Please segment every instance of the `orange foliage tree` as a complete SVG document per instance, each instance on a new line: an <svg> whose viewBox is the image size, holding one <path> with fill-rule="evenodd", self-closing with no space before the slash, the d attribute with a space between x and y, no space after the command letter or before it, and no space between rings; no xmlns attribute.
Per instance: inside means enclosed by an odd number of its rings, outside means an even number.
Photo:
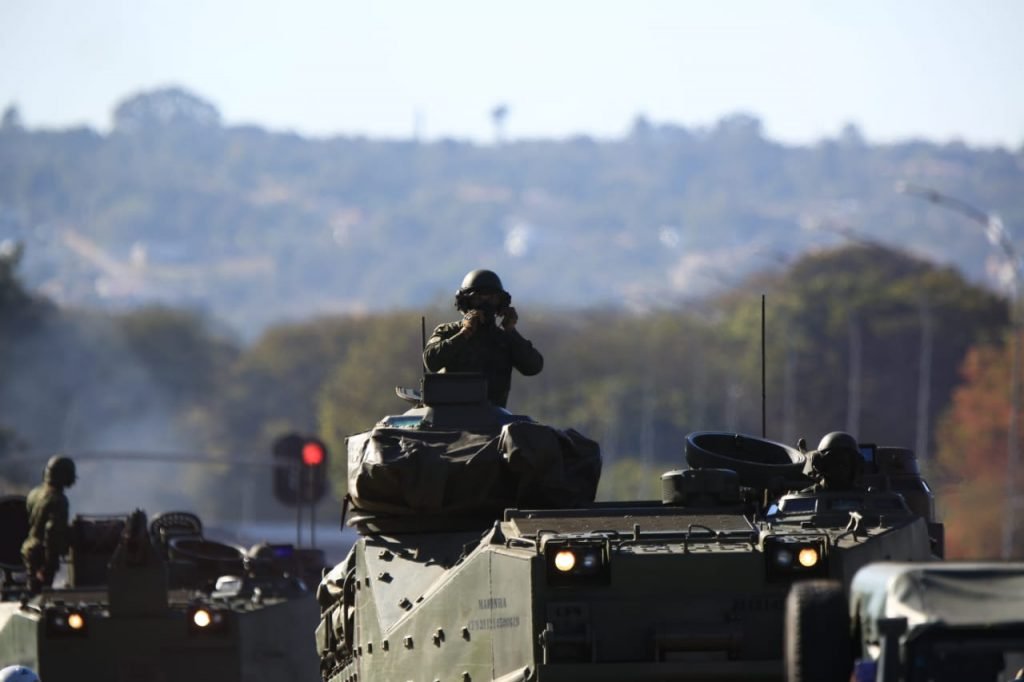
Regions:
<svg viewBox="0 0 1024 682"><path fill-rule="evenodd" d="M1006 480L1009 424L1011 411L1011 383L1012 349L1008 343L1001 346L978 346L969 351L962 366L963 383L954 393L951 406L938 426L938 470L931 472L939 486L938 499L946 529L947 557L964 559L999 558L1002 550L1003 524L1008 508L1006 496ZM1013 555L1021 557L1021 534L1017 532ZM1023 450L1018 428L1018 453ZM1024 525L1024 519L1018 517L1016 526Z"/></svg>

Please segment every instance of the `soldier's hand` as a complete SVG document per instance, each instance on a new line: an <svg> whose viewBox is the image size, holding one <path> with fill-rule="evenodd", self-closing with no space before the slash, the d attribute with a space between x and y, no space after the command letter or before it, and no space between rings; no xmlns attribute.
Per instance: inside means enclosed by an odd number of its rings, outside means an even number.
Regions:
<svg viewBox="0 0 1024 682"><path fill-rule="evenodd" d="M503 315L501 323L502 328L506 330L506 331L514 329L518 320L518 315L514 307L509 306L500 313Z"/></svg>
<svg viewBox="0 0 1024 682"><path fill-rule="evenodd" d="M471 335L473 334L484 325L484 315L483 311L477 310L471 310L465 314L462 320L462 331L467 335Z"/></svg>

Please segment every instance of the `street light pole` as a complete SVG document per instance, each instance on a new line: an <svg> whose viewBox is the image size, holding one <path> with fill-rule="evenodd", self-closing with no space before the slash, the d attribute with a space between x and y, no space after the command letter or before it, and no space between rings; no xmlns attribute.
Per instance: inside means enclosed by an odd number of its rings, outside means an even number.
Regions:
<svg viewBox="0 0 1024 682"><path fill-rule="evenodd" d="M961 214L981 226L991 244L999 248L1010 265L1011 287L1010 315L1013 339L1011 347L1011 409L1009 417L1007 441L1007 464L1005 480L1005 507L1003 525L1001 554L1003 559L1011 558L1014 546L1017 506L1017 475L1020 453L1018 432L1021 398L1021 381L1020 377L1022 320L1019 308L1022 263L1019 255L999 215L986 212L960 199L946 195L928 187L901 182L896 185L897 192L922 198L930 202Z"/></svg>

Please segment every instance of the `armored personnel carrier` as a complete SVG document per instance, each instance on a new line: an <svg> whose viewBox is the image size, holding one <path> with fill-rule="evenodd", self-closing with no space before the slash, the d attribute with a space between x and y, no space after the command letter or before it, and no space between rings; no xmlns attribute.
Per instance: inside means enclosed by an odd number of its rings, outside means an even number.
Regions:
<svg viewBox="0 0 1024 682"><path fill-rule="evenodd" d="M418 406L348 440L350 522L362 534L345 560L326 575L317 594L323 613L315 635L325 682L385 680L539 681L600 680L779 680L783 678L783 606L792 583L810 578L831 578L847 585L858 567L878 559L920 561L941 551L941 526L933 522L931 497L909 451L869 447L856 455L859 477L838 477L817 457L828 478L814 468L815 453L750 436L713 432L692 433L685 442L686 469L664 473L662 500L606 503L593 502L600 470L598 446L577 433L550 428L485 403L486 387L472 375L426 375Z"/></svg>
<svg viewBox="0 0 1024 682"><path fill-rule="evenodd" d="M76 517L72 525L72 541L66 587L47 589L32 597L25 593L18 549L27 532L24 497L9 497L0 502L0 559L4 575L0 617L0 662L28 666L48 682L78 682L83 679L141 682L270 682L317 679L317 659L307 635L318 620L314 593L303 581L319 578L323 555L285 545L259 545L248 551L204 537L201 519L188 512L158 514L150 524L141 509L127 516Z"/></svg>

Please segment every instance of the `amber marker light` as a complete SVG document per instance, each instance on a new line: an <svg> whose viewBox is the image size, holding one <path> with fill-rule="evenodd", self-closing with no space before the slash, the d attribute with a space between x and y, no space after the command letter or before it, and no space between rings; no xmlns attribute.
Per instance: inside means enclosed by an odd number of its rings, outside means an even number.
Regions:
<svg viewBox="0 0 1024 682"><path fill-rule="evenodd" d="M67 624L70 629L78 631L84 629L85 623L83 616L79 613L73 612L68 615Z"/></svg>
<svg viewBox="0 0 1024 682"><path fill-rule="evenodd" d="M806 568L810 568L814 566L818 563L819 559L818 551L814 548L807 547L800 550L798 557L799 564Z"/></svg>
<svg viewBox="0 0 1024 682"><path fill-rule="evenodd" d="M555 555L554 564L557 569L562 572L567 572L572 570L576 563L576 558L574 553L569 550L561 550Z"/></svg>

